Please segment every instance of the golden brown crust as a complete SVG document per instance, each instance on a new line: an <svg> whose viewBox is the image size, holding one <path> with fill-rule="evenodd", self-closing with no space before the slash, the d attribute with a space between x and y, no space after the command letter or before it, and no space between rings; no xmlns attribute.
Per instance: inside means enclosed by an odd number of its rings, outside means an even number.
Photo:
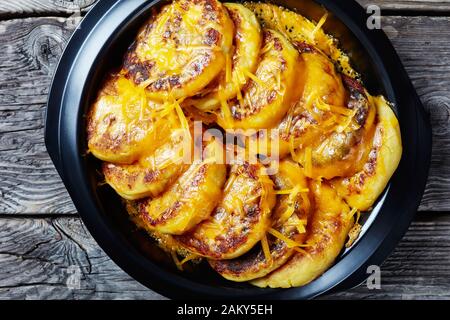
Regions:
<svg viewBox="0 0 450 320"><path fill-rule="evenodd" d="M368 159L361 170L353 176L340 179L333 180L332 184L338 192L352 207L362 211L369 210L384 190L399 164L402 153L402 148L401 135L398 121L394 113L389 105L383 97L371 98L371 102L377 110L377 122L374 137L372 142Z"/></svg>
<svg viewBox="0 0 450 320"><path fill-rule="evenodd" d="M262 39L261 28L253 12L246 8L242 4L234 3L224 3L225 6L234 25L235 29L233 45L234 49L233 53L228 56L224 70L206 87L202 90L192 99L186 102L186 104L193 105L197 108L205 111L214 110L220 107L221 101L227 101L236 97L238 93L249 79L247 72L253 73L258 65L259 59L259 53L261 46Z"/></svg>
<svg viewBox="0 0 450 320"><path fill-rule="evenodd" d="M233 25L226 10L221 3L215 0L178 0L164 7L156 17L152 17L140 33L136 41L129 49L124 62L124 74L137 84L145 86L148 94L154 98L162 100L171 96L176 99L191 96L203 88L218 75L225 65L225 55L231 50L233 30Z"/></svg>
<svg viewBox="0 0 450 320"><path fill-rule="evenodd" d="M216 205L220 198L222 187L225 179L226 169L224 165L202 163L204 164L193 164L177 181L177 182L158 198L143 200L139 205L139 211L142 218L149 230L155 230L159 232L170 234L182 234L190 230L203 220L207 219Z"/></svg>
<svg viewBox="0 0 450 320"><path fill-rule="evenodd" d="M275 198L272 181L261 172L265 169L260 165L247 164L234 167L224 192L223 198L208 220L204 221L190 232L175 238L186 248L199 255L213 259L231 259L241 255L250 250L261 238L265 233L270 223L270 214L275 202Z"/></svg>
<svg viewBox="0 0 450 320"><path fill-rule="evenodd" d="M289 43L285 37L276 31L268 29L263 29L263 41L261 53L261 60L254 74L242 89L242 102L237 99L230 100L227 107L223 106L218 121L219 125L226 129L236 128L239 129L269 129L278 123L283 117L292 103L291 99L294 91L295 79L298 58L298 54L294 47Z"/></svg>
<svg viewBox="0 0 450 320"><path fill-rule="evenodd" d="M308 226L307 244L311 246L304 249L304 253L300 252L296 253L287 263L267 276L250 282L257 287L285 288L301 286L305 285L314 280L327 270L337 257L344 246L349 230L354 225L354 220L349 208L342 199L338 197L334 190L328 184L317 182L313 182L312 189L314 196L315 207L311 222Z"/></svg>
<svg viewBox="0 0 450 320"><path fill-rule="evenodd" d="M111 75L105 82L99 91L98 98L92 106L87 116L87 126L88 146L89 150L93 155L101 160L124 164L130 164L137 160L144 153L150 151L149 147L156 148L162 144L164 140L154 138L155 129L163 136L170 136L170 127L163 125L158 127L154 126L151 116L151 110L157 108L158 104L143 98L143 92L133 84L122 76L118 75Z"/></svg>
<svg viewBox="0 0 450 320"><path fill-rule="evenodd" d="M132 164L118 164L107 162L103 163L102 169L106 182L122 197L128 200L135 200L150 197L154 198L158 196L164 191L168 189L189 166L183 163L180 153L183 149L184 138L174 133L166 143L138 161Z"/></svg>
<svg viewBox="0 0 450 320"><path fill-rule="evenodd" d="M279 171L274 178L275 187L279 191L293 190L290 194L278 196L277 202L272 212L272 228L297 244L302 245L306 237L306 228L310 216L311 208L311 201L308 195L308 182L298 164L290 161L284 161L280 163ZM209 260L209 263L214 270L222 275L226 279L239 282L248 281L265 276L282 265L295 253L295 249L291 247L281 239L267 233L267 237L270 254L269 260L261 245L255 246L251 251L244 255L232 260ZM288 216L285 216L286 212L290 212ZM293 211L288 211L291 207Z"/></svg>

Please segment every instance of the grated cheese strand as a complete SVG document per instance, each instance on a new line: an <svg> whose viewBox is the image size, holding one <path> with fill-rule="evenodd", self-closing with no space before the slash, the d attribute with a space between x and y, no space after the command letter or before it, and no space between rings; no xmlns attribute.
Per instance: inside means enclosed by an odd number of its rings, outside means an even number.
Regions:
<svg viewBox="0 0 450 320"><path fill-rule="evenodd" d="M171 255L174 262L177 267L180 271L183 271L183 267L181 263L178 258L177 253L175 251L171 251Z"/></svg>
<svg viewBox="0 0 450 320"><path fill-rule="evenodd" d="M272 265L273 261L272 256L270 250L270 248L268 243L267 234L265 234L261 240L261 243L264 255L267 262L271 265Z"/></svg>
<svg viewBox="0 0 450 320"><path fill-rule="evenodd" d="M305 169L305 173L308 177L312 177L312 168L313 170L312 161L312 151L311 147L307 147L305 150L305 158L304 163L305 163L304 167Z"/></svg>
<svg viewBox="0 0 450 320"><path fill-rule="evenodd" d="M181 266L188 262L192 260L194 260L200 257L199 255L193 253L191 254L190 254L186 257L180 262Z"/></svg>
<svg viewBox="0 0 450 320"><path fill-rule="evenodd" d="M310 245L303 245L298 243L291 239L290 239L278 231L272 228L271 227L268 231L270 234L284 242L287 246L289 248L303 248L310 247Z"/></svg>

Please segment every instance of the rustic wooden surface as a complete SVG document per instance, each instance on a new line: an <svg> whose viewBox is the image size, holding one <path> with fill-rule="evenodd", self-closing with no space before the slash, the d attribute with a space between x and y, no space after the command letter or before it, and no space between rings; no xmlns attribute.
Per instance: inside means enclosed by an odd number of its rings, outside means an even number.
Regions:
<svg viewBox="0 0 450 320"><path fill-rule="evenodd" d="M386 10L396 10L395 14L404 14L408 11L417 11L416 14L426 13L430 15L440 15L450 10L450 2L447 0L438 1L440 0L394 0L396 1L388 0L358 0L359 3L365 7L369 5L378 5L381 9ZM397 12L401 10L404 12Z"/></svg>
<svg viewBox="0 0 450 320"><path fill-rule="evenodd" d="M0 299L16 298L21 299L67 298L72 299L158 299L162 297L139 284L118 268L103 252L86 231L45 150L43 132L45 106L49 84L58 59L68 39L83 15L93 4L95 0L22 0L16 1L0 0L0 135ZM382 22L384 29L393 42L430 116L433 128L433 147L432 166L426 192L416 219L407 235L382 268L382 290L370 291L364 286L331 297L340 299L361 298L401 299L430 298L450 299L450 216L450 185L450 1L416 1L359 0L362 5L377 4L387 13ZM72 286L72 280L80 275L80 288Z"/></svg>

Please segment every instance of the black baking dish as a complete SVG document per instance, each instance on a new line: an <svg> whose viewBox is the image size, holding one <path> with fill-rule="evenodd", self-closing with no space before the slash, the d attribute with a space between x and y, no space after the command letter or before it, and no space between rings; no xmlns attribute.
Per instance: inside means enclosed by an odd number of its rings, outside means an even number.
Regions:
<svg viewBox="0 0 450 320"><path fill-rule="evenodd" d="M84 222L98 243L117 264L136 279L153 290L171 298L302 299L312 298L322 294L350 288L362 282L367 276L367 266L380 265L393 249L406 231L419 205L423 193L428 172L431 150L431 132L427 116L413 87L396 53L386 35L380 30L369 30L366 25L367 15L362 7L353 0L289 0L271 1L290 9L294 9L317 22L326 9L332 14L324 29L340 40L342 46L352 59L355 67L363 76L363 81L372 94L384 94L394 105L400 124L403 142L403 158L389 186L374 210L365 218L363 232L358 242L340 255L334 266L318 279L305 287L288 289L258 289L246 284L227 282L204 266L190 272L179 273L152 240L130 222L118 196L108 187L98 187L98 161L86 154L85 113L96 94L98 85L106 71L119 65L127 47L132 41L139 27L149 15L151 7L160 6L165 1L125 0L101 0L90 11L72 37L62 57L55 75L49 96L46 118L45 140L48 151Z"/></svg>

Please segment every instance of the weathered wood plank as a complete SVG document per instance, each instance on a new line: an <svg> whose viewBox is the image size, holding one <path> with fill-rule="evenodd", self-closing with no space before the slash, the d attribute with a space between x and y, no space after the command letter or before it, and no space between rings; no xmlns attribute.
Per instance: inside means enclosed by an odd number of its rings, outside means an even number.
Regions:
<svg viewBox="0 0 450 320"><path fill-rule="evenodd" d="M25 16L46 15L51 15L62 14L66 15L77 14L89 10L97 0L70 0L72 1L64 0L17 0L13 1L7 0L0 0L0 19Z"/></svg>
<svg viewBox="0 0 450 320"><path fill-rule="evenodd" d="M47 154L44 143L44 116L48 90L55 67L66 43L76 25L77 19L51 18L31 18L0 22L0 48L2 55L0 62L0 205L0 213L45 213L49 212L62 213L76 213L72 203L62 183Z"/></svg>
<svg viewBox="0 0 450 320"><path fill-rule="evenodd" d="M63 48L75 25L73 20L61 18L28 18L27 19L0 21L0 51L3 55L0 63L0 213L47 213L72 214L76 212L45 150L43 132L45 104L52 74ZM450 39L450 18L440 17L385 17L383 21L383 26L391 38L403 61L426 108L430 113L433 127L434 139L432 166L427 190L420 209L425 211L450 211L450 203L450 160L450 50L448 46Z"/></svg>
<svg viewBox="0 0 450 320"><path fill-rule="evenodd" d="M78 218L35 219L13 218L1 218L0 223L0 271L0 299L12 298L21 299L158 299L162 297L143 287L118 268L103 252L87 232ZM396 250L381 268L381 290L369 291L364 284L349 291L331 296L326 299L363 299L450 299L450 215L420 214ZM81 280L77 289L74 280L78 271Z"/></svg>
<svg viewBox="0 0 450 320"><path fill-rule="evenodd" d="M389 17L382 20L382 26L392 41L398 53L401 58L426 110L429 114L433 132L433 148L430 173L426 190L420 210L427 211L450 211L450 202L447 196L450 192L450 79L449 75L450 69L450 49L448 45L450 38L450 18L436 17Z"/></svg>
<svg viewBox="0 0 450 320"><path fill-rule="evenodd" d="M97 245L77 218L62 218L58 219L0 219L0 274L0 299L128 299L132 298L145 299L161 299L162 297L141 285L127 275L113 263Z"/></svg>
<svg viewBox="0 0 450 320"><path fill-rule="evenodd" d="M14 1L4 0L0 0L0 19L2 18L22 16L39 15L71 14L89 10L98 0L77 0L73 1L61 0L18 0ZM380 6L381 9L390 10L442 11L450 11L450 2L443 0L399 0L395 1L383 0L356 0L365 7L374 4Z"/></svg>
<svg viewBox="0 0 450 320"><path fill-rule="evenodd" d="M370 5L377 5L383 10L410 10L419 11L416 13L420 14L420 11L433 12L431 11L441 12L445 12L450 11L450 1L446 0L398 0L394 1L390 0L357 0L360 4L366 7Z"/></svg>
<svg viewBox="0 0 450 320"><path fill-rule="evenodd" d="M418 215L406 235L392 254L381 268L381 290L368 290L365 284L349 291L333 295L327 298L341 299L450 299L450 216L446 214L423 214Z"/></svg>

